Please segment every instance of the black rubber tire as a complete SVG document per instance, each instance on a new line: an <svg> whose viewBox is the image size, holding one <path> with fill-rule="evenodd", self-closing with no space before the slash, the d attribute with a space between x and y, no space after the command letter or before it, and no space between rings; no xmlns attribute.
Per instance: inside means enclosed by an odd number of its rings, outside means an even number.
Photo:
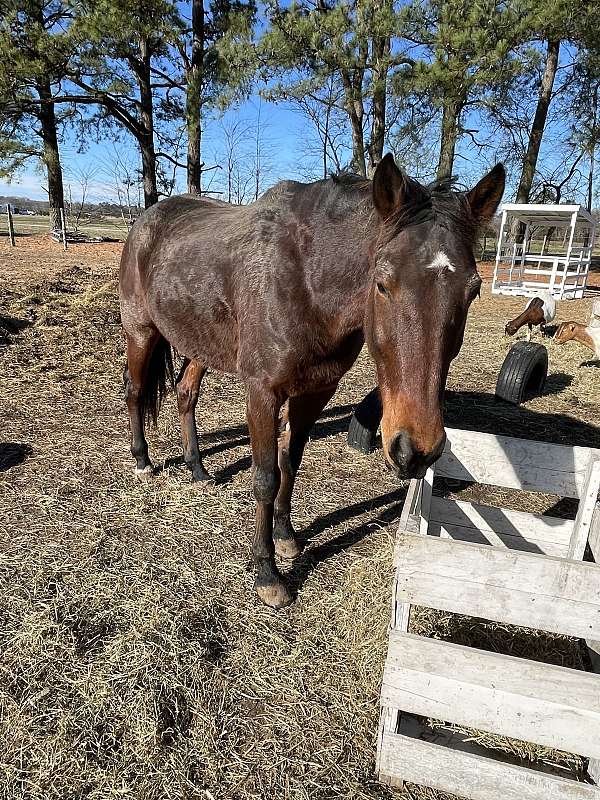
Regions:
<svg viewBox="0 0 600 800"><path fill-rule="evenodd" d="M369 453L376 449L377 434L382 416L382 406L378 387L369 392L355 409L348 428L348 445L353 448L363 453Z"/></svg>
<svg viewBox="0 0 600 800"><path fill-rule="evenodd" d="M525 400L540 394L543 390L548 370L548 353L546 347L540 344L523 341L519 341L512 346L505 359L499 372L495 393L497 398L518 406Z"/></svg>

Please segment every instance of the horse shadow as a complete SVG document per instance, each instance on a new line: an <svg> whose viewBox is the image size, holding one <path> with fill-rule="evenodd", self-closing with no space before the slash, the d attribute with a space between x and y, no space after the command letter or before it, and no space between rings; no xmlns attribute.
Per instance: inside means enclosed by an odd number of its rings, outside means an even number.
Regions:
<svg viewBox="0 0 600 800"><path fill-rule="evenodd" d="M460 391L446 391L445 424L450 427L568 445L600 448L600 428L566 415L546 413L498 402L494 394L488 392ZM286 576L294 591L298 592L315 569L330 558L352 548L378 529L395 523L399 519L408 484L401 482L398 489L361 502L342 505L333 511L318 516L303 530L298 532L298 539L305 549L288 570ZM311 440L323 439L346 431L357 403L328 407L311 432ZM202 451L206 456L249 444L248 428L244 424L211 432L203 436L203 441L214 444ZM316 545L310 543L328 529L362 516L371 510L376 513L326 542ZM215 476L216 482L222 484L231 480L235 475L251 466L251 456L246 455L219 471ZM558 393L571 384L572 377L562 372L549 376L545 394ZM565 500L555 504L544 513L559 517L572 512L572 505ZM171 459L164 463L181 463L181 459Z"/></svg>
<svg viewBox="0 0 600 800"><path fill-rule="evenodd" d="M0 442L0 472L6 471L24 462L25 459L33 453L32 447L28 444L9 442Z"/></svg>

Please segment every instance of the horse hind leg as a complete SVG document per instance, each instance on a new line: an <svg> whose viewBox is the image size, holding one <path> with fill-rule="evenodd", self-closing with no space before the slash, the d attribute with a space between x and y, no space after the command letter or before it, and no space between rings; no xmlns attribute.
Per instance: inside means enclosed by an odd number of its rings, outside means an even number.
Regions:
<svg viewBox="0 0 600 800"><path fill-rule="evenodd" d="M172 367L170 347L154 326L148 326L136 332L135 336L126 332L127 352L127 362L124 374L125 397L129 415L131 443L131 452L136 462L136 475L151 474L153 470L152 464L149 458L147 442L145 436L145 417L152 419L155 423L168 380L172 380Z"/></svg>
<svg viewBox="0 0 600 800"><path fill-rule="evenodd" d="M195 417L195 409L197 404L201 382L206 372L206 367L197 360L185 359L179 374L176 384L177 403L181 428L181 433L185 464L192 471L192 482L210 480L212 476L204 469L198 443L198 436Z"/></svg>

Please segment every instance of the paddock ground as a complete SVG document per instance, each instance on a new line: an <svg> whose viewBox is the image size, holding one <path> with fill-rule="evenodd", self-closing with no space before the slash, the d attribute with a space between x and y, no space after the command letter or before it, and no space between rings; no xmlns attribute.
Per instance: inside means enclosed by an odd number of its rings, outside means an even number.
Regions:
<svg viewBox="0 0 600 800"><path fill-rule="evenodd" d="M174 404L171 397L149 439L158 474L146 484L135 481L129 452L121 384L123 358L115 280L120 244L74 246L66 253L43 237L31 236L13 250L0 241L0 575L0 796L5 800L96 800L185 798L211 800L330 800L334 798L444 800L449 796L412 786L402 792L378 785L373 774L378 711L377 705L389 617L394 527L406 488L385 469L380 451L366 457L348 449L344 440L351 409L374 384L373 367L364 352L314 429L296 491L293 517L307 548L287 570L298 597L295 605L279 614L259 605L253 593L248 548L253 515L243 391L236 379L211 373L205 381L197 415L209 469L217 476L215 486L192 486L181 463ZM496 376L510 343L501 335L505 320L519 312L523 302L490 297L489 282L470 313L464 346L449 375L447 424L556 442L600 447L599 369L579 366L589 357L580 345L548 346L551 372L545 394L516 409L492 402ZM579 642L482 623L466 618L423 611L413 621L416 631L572 666L587 666ZM520 763L549 762L580 773L585 765L560 753L474 732L483 745L511 753ZM559 319L587 320L592 299L559 305ZM573 508L542 496L535 508L570 514ZM533 510L530 497L506 493L503 502Z"/></svg>

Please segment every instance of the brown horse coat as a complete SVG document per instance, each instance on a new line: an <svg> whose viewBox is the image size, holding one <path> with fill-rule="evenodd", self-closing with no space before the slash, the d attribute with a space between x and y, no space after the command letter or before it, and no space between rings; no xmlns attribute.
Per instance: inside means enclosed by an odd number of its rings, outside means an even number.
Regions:
<svg viewBox="0 0 600 800"><path fill-rule="evenodd" d="M498 165L468 193L455 193L444 186L424 187L404 175L387 155L378 167L373 182L347 177L305 184L285 180L249 206L232 206L218 201L186 195L168 199L149 209L132 228L122 255L120 281L122 320L127 339L126 392L134 454L139 472L151 469L143 426L143 413L156 416L170 367L170 346L186 357L177 385L185 458L197 478L207 477L201 462L193 413L202 376L207 367L238 374L246 385L258 516L253 548L257 569L257 590L264 601L278 608L292 599L274 563L274 550L287 557L299 553L289 515L294 480L311 427L366 341L376 363L383 404L382 436L386 458L402 477L419 476L444 448L443 393L449 364L460 348L469 304L480 288L472 248L477 222L492 217L504 189L504 169ZM288 430L277 452L278 412L288 400Z"/></svg>

